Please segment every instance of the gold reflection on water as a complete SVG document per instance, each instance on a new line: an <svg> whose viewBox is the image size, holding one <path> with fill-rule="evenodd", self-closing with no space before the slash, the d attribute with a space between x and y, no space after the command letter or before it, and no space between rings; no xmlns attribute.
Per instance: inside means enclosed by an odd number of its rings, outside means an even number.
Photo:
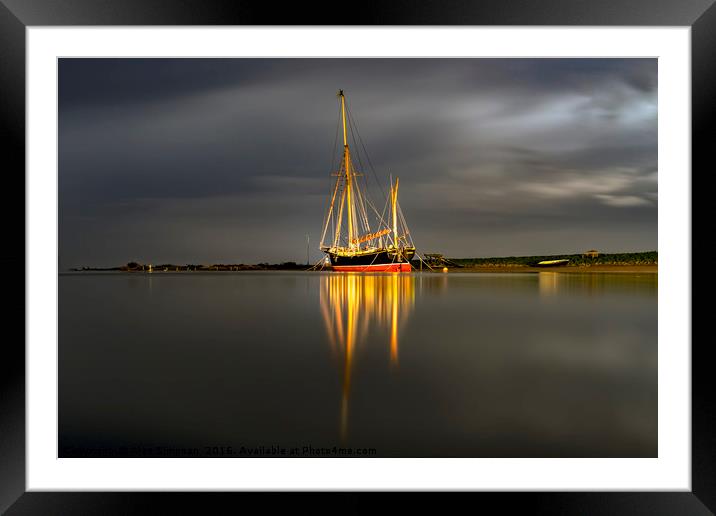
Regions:
<svg viewBox="0 0 716 516"><path fill-rule="evenodd" d="M645 273L607 273L603 272L583 273L540 271L538 275L538 285L540 296L545 299L561 299L566 294L584 296L595 296L628 292L633 295L647 296L656 295L658 287L658 274L649 272Z"/></svg>
<svg viewBox="0 0 716 516"><path fill-rule="evenodd" d="M389 364L394 367L398 367L399 351L399 331L414 306L415 294L415 276L400 273L369 275L358 273L340 273L322 276L320 288L320 304L328 338L332 351L336 357L342 356L343 377L340 416L340 431L342 441L347 437L348 417L348 408L351 389L351 377L356 347L364 344L371 330L378 330L374 334L380 336L385 333L389 352Z"/></svg>
<svg viewBox="0 0 716 516"><path fill-rule="evenodd" d="M555 272L539 272L538 277L539 294L544 297L549 297L557 295L558 287L559 273Z"/></svg>

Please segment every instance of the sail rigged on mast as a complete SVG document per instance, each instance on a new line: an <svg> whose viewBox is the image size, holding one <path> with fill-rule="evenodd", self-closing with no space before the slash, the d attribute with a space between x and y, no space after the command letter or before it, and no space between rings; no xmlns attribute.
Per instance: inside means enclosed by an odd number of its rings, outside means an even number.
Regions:
<svg viewBox="0 0 716 516"><path fill-rule="evenodd" d="M327 254L334 270L353 271L411 271L410 261L415 253L415 247L398 202L398 179L390 184L390 195L381 214L369 199L365 176L356 169L349 143L349 128L355 144L354 128L355 124L348 118L345 96L340 89L338 96L340 101L343 136L343 147L339 170L332 175L336 178L332 185L330 201L324 222L320 244L320 249ZM390 215L387 219L384 215L388 206Z"/></svg>

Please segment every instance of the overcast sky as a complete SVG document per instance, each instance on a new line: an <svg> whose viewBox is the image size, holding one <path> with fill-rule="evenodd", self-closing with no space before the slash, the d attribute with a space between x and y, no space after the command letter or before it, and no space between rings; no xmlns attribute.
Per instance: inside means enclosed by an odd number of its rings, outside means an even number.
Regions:
<svg viewBox="0 0 716 516"><path fill-rule="evenodd" d="M400 203L419 252L439 252L455 258L572 253L594 248L608 253L657 249L657 61L653 59L61 59L59 67L59 141L60 267L119 265L133 260L145 263L248 263L306 260L306 235L310 234L312 262L321 258L317 247L327 198L338 116L337 89L343 89L376 173L387 185L389 174L400 177Z"/></svg>

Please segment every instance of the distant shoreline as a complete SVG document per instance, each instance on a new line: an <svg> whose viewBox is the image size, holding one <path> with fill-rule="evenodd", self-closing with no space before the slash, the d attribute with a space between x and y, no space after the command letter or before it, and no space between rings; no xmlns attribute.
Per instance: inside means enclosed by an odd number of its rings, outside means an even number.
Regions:
<svg viewBox="0 0 716 516"><path fill-rule="evenodd" d="M654 251L633 253L605 254L591 251L583 254L543 256L502 257L486 258L445 258L439 254L425 254L426 261L420 259L411 261L414 271L442 271L449 270L481 273L510 272L539 272L543 271L592 273L599 272L616 272L657 273L658 253ZM261 263L257 264L189 264L181 265L169 263L159 264L144 264L132 261L117 267L85 267L68 269L68 272L142 272L146 273L161 272L226 272L279 270L284 271L312 271L325 270L320 261L312 265L293 262L285 262L278 264ZM566 263L548 263L560 261Z"/></svg>
<svg viewBox="0 0 716 516"><path fill-rule="evenodd" d="M525 273L530 272L535 273L542 272L565 273L658 273L658 265L629 265L615 264L613 265L591 265L569 266L541 267L517 266L487 266L469 267L450 269L449 270L457 272L486 273Z"/></svg>
<svg viewBox="0 0 716 516"><path fill-rule="evenodd" d="M530 267L518 265L509 265L486 267L448 267L446 271L439 267L429 268L425 266L421 270L419 265L413 264L413 272L422 272L428 274L441 274L446 272L455 273L492 274L519 274L547 272L561 274L608 274L612 273L645 274L658 274L658 265L592 265L552 267ZM121 270L117 267L100 269L102 268L71 269L66 272L123 272L133 274L161 274L182 272L190 274L196 272L268 272L272 271L321 272L330 272L330 269L316 269L308 267L283 268L277 266L269 269L253 268L231 269L202 269L198 270L176 269L154 269L150 272L146 270Z"/></svg>
<svg viewBox="0 0 716 516"><path fill-rule="evenodd" d="M414 259L410 262L414 271L428 271L443 272L447 270L482 273L528 272L539 272L548 271L568 273L624 272L641 273L657 273L658 255L657 251L613 254L604 254L594 251L582 254L542 256L476 258L445 258L439 254L425 254L426 261ZM300 264L295 262L247 264L190 264L180 265L168 263L160 264L143 264L133 261L121 266L104 268L92 267L71 268L68 272L97 272L101 271L132 272L226 272L253 271L315 271L326 270L320 262L313 264Z"/></svg>
<svg viewBox="0 0 716 516"><path fill-rule="evenodd" d="M643 273L654 274L658 273L658 265L639 265L613 264L611 265L595 265L535 267L516 265L503 265L464 267L447 267L448 272L495 274L504 273L535 273L544 272L568 274L573 273ZM113 268L93 268L71 269L67 272L118 272L154 274L183 272L187 273L198 272L235 272L258 271L275 271L320 272L322 269L316 269L312 266L283 267L279 264L268 267L251 266L218 268L209 267L196 269L188 269L184 267L153 268L152 270ZM421 269L419 264L413 264L413 272L438 273L445 272L442 267L428 267L424 265Z"/></svg>

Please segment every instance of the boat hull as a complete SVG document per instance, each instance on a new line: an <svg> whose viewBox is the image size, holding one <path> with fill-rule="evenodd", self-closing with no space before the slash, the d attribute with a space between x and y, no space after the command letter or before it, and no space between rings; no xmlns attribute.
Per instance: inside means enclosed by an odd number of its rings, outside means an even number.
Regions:
<svg viewBox="0 0 716 516"><path fill-rule="evenodd" d="M327 252L330 259L332 270L344 272L410 272L412 268L409 262L401 258L399 259L384 248L371 253L364 253L357 255L346 255L329 252ZM412 258L413 253L409 253L409 258Z"/></svg>
<svg viewBox="0 0 716 516"><path fill-rule="evenodd" d="M409 272L412 270L412 266L408 263L395 263L391 264L382 264L348 266L332 266L332 270L338 272Z"/></svg>
<svg viewBox="0 0 716 516"><path fill-rule="evenodd" d="M539 262L534 265L537 267L549 267L566 266L569 262L569 260L565 259L562 259L558 260L551 260Z"/></svg>

